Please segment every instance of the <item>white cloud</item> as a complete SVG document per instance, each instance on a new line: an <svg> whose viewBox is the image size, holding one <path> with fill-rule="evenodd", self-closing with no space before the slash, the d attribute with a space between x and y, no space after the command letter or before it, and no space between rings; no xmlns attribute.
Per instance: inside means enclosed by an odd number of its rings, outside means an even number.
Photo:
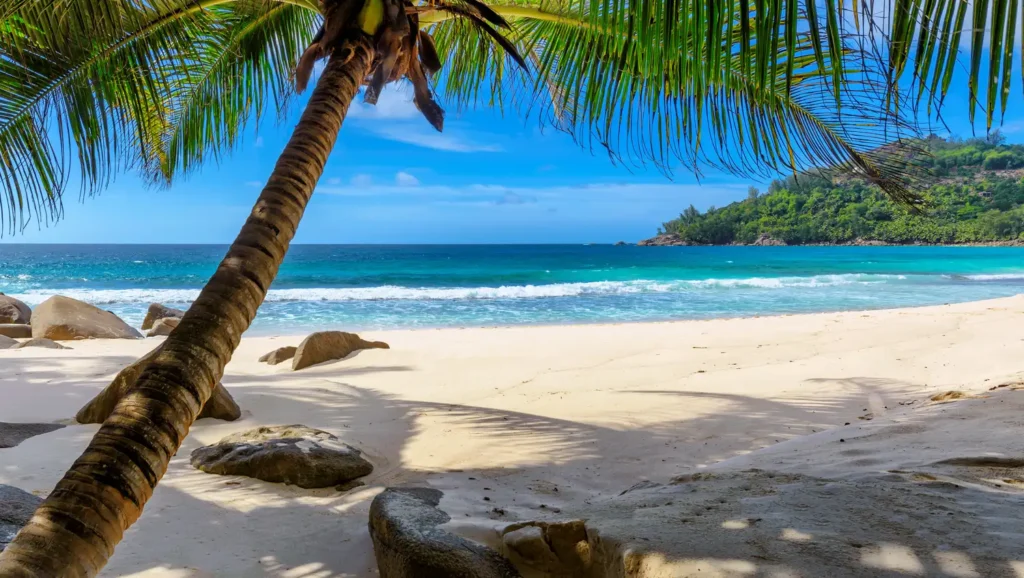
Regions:
<svg viewBox="0 0 1024 578"><path fill-rule="evenodd" d="M262 188L264 184L263 182L259 181L248 181L244 184L248 187L255 188Z"/></svg>
<svg viewBox="0 0 1024 578"><path fill-rule="evenodd" d="M399 171L395 176L395 181L396 185L401 186L405 186L414 187L420 185L420 181L415 176L403 171Z"/></svg>
<svg viewBox="0 0 1024 578"><path fill-rule="evenodd" d="M381 94L376 105L366 104L362 99L363 90L350 107L347 116L352 119L371 119L375 121L388 120L407 120L421 116L412 101L412 92L406 85L387 85Z"/></svg>
<svg viewBox="0 0 1024 578"><path fill-rule="evenodd" d="M334 186L340 185L342 183L342 179L340 178L334 177L327 180L327 184Z"/></svg>
<svg viewBox="0 0 1024 578"><path fill-rule="evenodd" d="M454 134L450 132L438 133L428 128L421 128L410 124L396 125L388 125L368 127L378 136L391 140L425 148L444 151L465 153L474 152L499 152L503 150L501 146L494 144L477 143L463 135Z"/></svg>
<svg viewBox="0 0 1024 578"><path fill-rule="evenodd" d="M264 142L263 137L259 136L255 139L254 146L256 148L261 148L264 146Z"/></svg>
<svg viewBox="0 0 1024 578"><path fill-rule="evenodd" d="M1011 134L1018 133L1024 131L1024 119L1020 119L1014 120L1005 123L1001 126L996 127L1004 134Z"/></svg>
<svg viewBox="0 0 1024 578"><path fill-rule="evenodd" d="M353 176L351 180L351 184L353 187L366 188L373 186L372 176L368 174L358 174Z"/></svg>
<svg viewBox="0 0 1024 578"><path fill-rule="evenodd" d="M438 133L429 125L413 102L413 94L410 86L406 83L386 86L375 106L362 101L363 91L349 109L348 118L354 121L362 129L372 133L379 138L435 150L466 153L475 152L501 152L503 148L493 143L480 142L448 125L444 133Z"/></svg>
<svg viewBox="0 0 1024 578"><path fill-rule="evenodd" d="M527 196L514 192L508 192L498 198L495 202L496 205L518 205L536 203L536 198L531 196Z"/></svg>

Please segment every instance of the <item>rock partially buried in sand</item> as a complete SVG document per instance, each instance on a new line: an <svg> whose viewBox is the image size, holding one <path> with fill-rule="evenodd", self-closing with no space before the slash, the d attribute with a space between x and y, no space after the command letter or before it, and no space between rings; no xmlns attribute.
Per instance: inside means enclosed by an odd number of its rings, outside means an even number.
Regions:
<svg viewBox="0 0 1024 578"><path fill-rule="evenodd" d="M64 350L73 349L47 338L34 338L21 343L14 348L20 349L23 348L40 348Z"/></svg>
<svg viewBox="0 0 1024 578"><path fill-rule="evenodd" d="M373 342L364 340L355 334L337 331L324 331L310 334L298 347L292 360L292 370L298 370L321 363L344 358L356 351L366 349L389 349L389 345L383 342Z"/></svg>
<svg viewBox="0 0 1024 578"><path fill-rule="evenodd" d="M14 423L0 422L0 448L8 448L15 447L25 440L40 435L64 428L65 426L61 424L49 423Z"/></svg>
<svg viewBox="0 0 1024 578"><path fill-rule="evenodd" d="M23 526L27 524L37 507L42 503L42 499L18 488L0 484L0 551L4 550Z"/></svg>
<svg viewBox="0 0 1024 578"><path fill-rule="evenodd" d="M18 341L12 338L6 336L0 335L0 350L16 348L20 345Z"/></svg>
<svg viewBox="0 0 1024 578"><path fill-rule="evenodd" d="M3 336L11 338L32 338L32 329L30 325L24 324L0 324L0 336Z"/></svg>
<svg viewBox="0 0 1024 578"><path fill-rule="evenodd" d="M112 412L117 403L134 385L145 368L161 349L161 345L121 371L105 389L77 413L76 420L80 423L102 423ZM212 395L201 411L197 419L210 418L228 421L233 421L241 417L241 412L238 406L222 384L218 383L215 388Z"/></svg>
<svg viewBox="0 0 1024 578"><path fill-rule="evenodd" d="M155 323L153 325L146 335L147 337L162 336L167 336L177 327L180 321L179 318L170 317L160 319Z"/></svg>
<svg viewBox="0 0 1024 578"><path fill-rule="evenodd" d="M216 444L195 449L190 456L193 467L208 473L227 475L241 475L269 482L296 485L303 488L320 488L337 486L371 473L374 467L360 455L359 450L342 443L330 433L300 425L266 426L228 436Z"/></svg>
<svg viewBox="0 0 1024 578"><path fill-rule="evenodd" d="M141 329L146 330L151 329L157 321L162 319L173 318L181 319L185 312L181 310L164 306L164 305L156 303L152 303L149 307L143 322Z"/></svg>
<svg viewBox="0 0 1024 578"><path fill-rule="evenodd" d="M26 304L15 298L0 293L0 324L29 324L31 317L31 310Z"/></svg>
<svg viewBox="0 0 1024 578"><path fill-rule="evenodd" d="M438 528L452 518L437 507L443 492L430 488L389 488L374 498L370 508L369 529L381 578L463 577L468 578L511 578L521 576L512 565L496 551Z"/></svg>
<svg viewBox="0 0 1024 578"><path fill-rule="evenodd" d="M293 346L286 346L274 350L260 357L258 361L267 363L270 365L276 365L293 358L297 350L297 348Z"/></svg>
<svg viewBox="0 0 1024 578"><path fill-rule="evenodd" d="M57 340L69 340L93 338L112 339L137 339L143 336L114 314L83 302L63 296L55 296L48 299L38 306L33 313L31 323L33 337Z"/></svg>

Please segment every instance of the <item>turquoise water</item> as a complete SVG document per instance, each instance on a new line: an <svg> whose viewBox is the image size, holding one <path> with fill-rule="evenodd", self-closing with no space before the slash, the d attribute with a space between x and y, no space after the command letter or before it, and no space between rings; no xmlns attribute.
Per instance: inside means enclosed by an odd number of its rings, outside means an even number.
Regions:
<svg viewBox="0 0 1024 578"><path fill-rule="evenodd" d="M940 247L708 247L516 246L305 246L293 246L252 328L251 333L292 332L331 328L360 329L693 319L880 308L962 302L1024 293L1024 249ZM57 293L94 303L138 324L151 301L185 308L196 295L226 250L223 246L58 245L0 245L0 291L35 304Z"/></svg>

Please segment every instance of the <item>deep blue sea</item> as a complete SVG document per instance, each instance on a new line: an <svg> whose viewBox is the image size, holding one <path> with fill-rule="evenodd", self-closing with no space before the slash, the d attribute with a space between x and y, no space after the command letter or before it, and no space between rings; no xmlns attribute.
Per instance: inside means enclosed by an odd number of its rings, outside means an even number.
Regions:
<svg viewBox="0 0 1024 578"><path fill-rule="evenodd" d="M945 247L649 247L593 245L479 246L411 246L293 245L250 333L299 333L312 329L369 329L694 319L914 306L978 300L1024 293L1024 249ZM225 252L225 246L119 245L0 245L0 291L35 305L53 294L64 294L111 310L135 325L140 323L150 301L184 308L194 298Z"/></svg>

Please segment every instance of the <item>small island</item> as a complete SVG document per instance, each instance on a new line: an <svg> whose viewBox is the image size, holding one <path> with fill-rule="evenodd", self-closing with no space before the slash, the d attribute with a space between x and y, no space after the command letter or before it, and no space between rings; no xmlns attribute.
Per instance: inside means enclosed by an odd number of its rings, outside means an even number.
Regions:
<svg viewBox="0 0 1024 578"><path fill-rule="evenodd" d="M638 242L639 246L738 245L975 245L1024 246L1024 145L1006 145L997 130L985 138L960 139L931 136L921 142L928 154L916 161L933 172L935 180L923 193L925 207L917 213L892 201L877 188L859 179L847 177L829 178L808 174L773 181L765 195L751 186L747 199L701 213L691 205L676 218L663 224L657 236Z"/></svg>

